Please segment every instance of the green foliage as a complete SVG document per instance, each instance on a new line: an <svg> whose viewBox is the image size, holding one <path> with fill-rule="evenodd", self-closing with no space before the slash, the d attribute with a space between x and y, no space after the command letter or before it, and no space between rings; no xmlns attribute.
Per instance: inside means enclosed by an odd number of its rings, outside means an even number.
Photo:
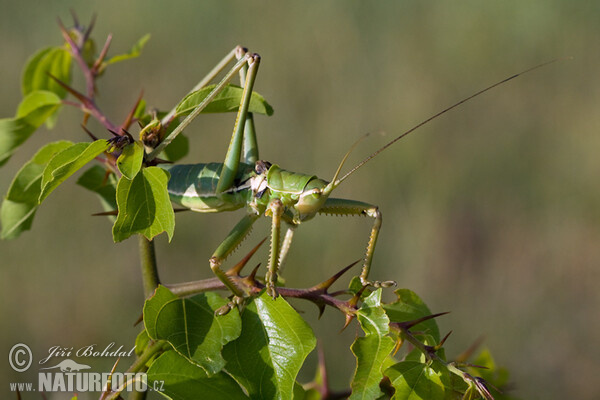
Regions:
<svg viewBox="0 0 600 400"><path fill-rule="evenodd" d="M41 184L41 192L38 200L40 204L47 198L49 194L68 178L100 154L107 150L110 145L108 141L104 140L98 140L91 143L77 143L66 148L55 155L48 163L43 172Z"/></svg>
<svg viewBox="0 0 600 400"><path fill-rule="evenodd" d="M166 232L170 240L173 236L175 223L174 213L167 190L167 184L170 176L168 172L157 167L149 167L144 169L131 180L123 176L119 181L116 192L116 200L118 208L118 215L113 228L113 238L115 242L122 241L135 234L141 234L150 240L162 232Z"/></svg>
<svg viewBox="0 0 600 400"><path fill-rule="evenodd" d="M366 336L356 339L351 348L357 360L357 365L352 383L352 400L361 399L371 399L380 397L383 393L379 390L379 384L383 377L382 365L394 347L394 341L389 335L389 319L381 303L381 290L377 290L367 297L357 313L357 318Z"/></svg>
<svg viewBox="0 0 600 400"><path fill-rule="evenodd" d="M48 144L41 148L18 172L10 186L7 194L2 204L0 215L2 222L2 230L1 237L4 239L11 239L16 237L22 232L31 228L33 219L38 207L38 201L41 191L41 184L44 170L49 161L59 152L71 146L73 143L66 141L61 141Z"/></svg>
<svg viewBox="0 0 600 400"><path fill-rule="evenodd" d="M312 351L317 343L312 330L294 309L281 296L274 300L264 292L259 297L255 297L242 312L242 331L239 338L225 346L223 354L227 362L225 369L246 389L252 399L264 398L275 399L291 399L294 388L296 377L308 354Z"/></svg>
<svg viewBox="0 0 600 400"><path fill-rule="evenodd" d="M129 180L133 180L137 174L141 170L144 155L144 151L142 145L138 142L134 142L124 147L121 154L117 160L117 166L122 175Z"/></svg>
<svg viewBox="0 0 600 400"><path fill-rule="evenodd" d="M394 303L383 305L387 314L392 322L398 322L414 320L433 314L424 302L415 293L408 289L399 289L394 292L398 298ZM423 322L415 326L415 330L419 331L431 336L432 340L430 344L440 343L440 335L439 330L435 321L431 319Z"/></svg>
<svg viewBox="0 0 600 400"><path fill-rule="evenodd" d="M71 82L71 72L72 56L65 48L57 47L50 47L41 50L32 57L27 63L22 76L22 93L25 96L35 91L51 91L63 99L66 95L67 91L56 82L55 78L67 84Z"/></svg>
<svg viewBox="0 0 600 400"><path fill-rule="evenodd" d="M405 361L396 364L385 371L386 376L388 376L395 390L393 400L443 400L447 399L442 381L438 373L427 364L413 361Z"/></svg>
<svg viewBox="0 0 600 400"><path fill-rule="evenodd" d="M117 211L116 194L116 187L117 181L114 174L98 165L94 165L81 175L77 182L77 184L97 194L100 201L103 207L104 211Z"/></svg>
<svg viewBox="0 0 600 400"><path fill-rule="evenodd" d="M237 311L231 312L224 316L215 319L215 311L228 303L214 292L199 294L190 298L182 299L173 294L165 287L159 285L154 296L144 304L144 319L146 330L150 338L157 340L167 340L175 350L190 362L204 369L210 375L217 373L225 367L225 361L221 354L223 346L238 337L241 331L241 322Z"/></svg>
<svg viewBox="0 0 600 400"><path fill-rule="evenodd" d="M111 57L110 59L106 60L103 65L102 69L108 65L138 57L141 55L143 48L149 40L151 36L150 34L146 34L135 43L132 47L129 52Z"/></svg>
<svg viewBox="0 0 600 400"><path fill-rule="evenodd" d="M314 380L303 385L297 381L298 373L317 344L311 328L282 295L274 300L263 291L264 285L253 276L243 277L231 269L225 275L248 296L243 299L235 297L231 302L204 288L185 298L174 289L152 283L149 290L156 288L154 295L146 300L143 311L144 329L136 338L135 350L139 363L132 366L135 371L147 370L149 384L161 382L165 398L186 400L200 397L214 399L320 399L324 393L357 399L421 399L490 398L485 381L502 388L508 381L507 372L496 366L490 353L486 349L472 363L489 368L483 371L468 364L454 363L446 360L438 326L424 302L409 289L396 290L396 300L388 305L381 302L381 288L370 293L356 278L352 280L346 301L329 294L326 289L296 289L287 295L311 301L320 307L331 306L344 313L348 321L355 317L362 331L350 348L356 358L356 368L350 384L351 393L335 394L327 386L324 361L319 367ZM0 120L0 167L43 123L52 128L64 97L71 92L86 112L85 121L91 115L116 137L79 143L60 141L45 145L18 171L1 206L2 239L11 239L30 229L38 206L64 181L95 160L100 162L87 168L79 177L77 184L96 194L113 222L113 240L118 243L138 233L150 241L164 231L171 240L175 226L174 212L167 190L170 173L157 167L151 151L162 152L159 157L176 162L189 151L189 140L181 134L169 143L168 135L177 128L184 117L191 114L216 86L206 86L189 94L170 112L146 113L146 101L142 99L130 110L128 119L120 126L113 123L96 108L94 99L96 80L111 64L139 56L150 35L143 36L128 53L105 59L105 53L98 54L91 38L78 44L71 37L88 37L77 27L67 35L65 46L42 49L28 61L23 74L22 88L24 96L14 117ZM238 110L243 90L229 83L202 112L234 112ZM87 88L85 96L70 87L73 58L83 70ZM272 115L273 109L260 94L252 92L249 109L251 113ZM143 126L138 142L127 131L136 120Z"/></svg>
<svg viewBox="0 0 600 400"><path fill-rule="evenodd" d="M202 112L207 113L235 112L238 110L243 90L240 86L229 84L220 92ZM216 85L210 85L189 94L176 106L176 113L177 117L181 117L187 115L193 111L210 93L214 89ZM273 115L273 109L260 94L253 91L249 107L249 112L268 115Z"/></svg>
<svg viewBox="0 0 600 400"><path fill-rule="evenodd" d="M231 376L224 372L220 372L209 377L207 373L201 368L191 363L185 358L174 351L167 351L152 363L148 371L148 380L151 386L156 382L160 382L163 386L164 391L161 392L166 398L175 400L196 399L200 396L207 399L220 399L227 400L248 399L241 388Z"/></svg>
<svg viewBox="0 0 600 400"><path fill-rule="evenodd" d="M183 134L179 134L163 152L161 157L166 160L172 162L177 162L188 154L189 150L189 141L187 137Z"/></svg>
<svg viewBox="0 0 600 400"><path fill-rule="evenodd" d="M57 111L60 106L60 98L55 94L51 92L36 92L31 93L24 99L17 115L13 118L0 119L0 166L6 163L16 149L24 143L47 119Z"/></svg>

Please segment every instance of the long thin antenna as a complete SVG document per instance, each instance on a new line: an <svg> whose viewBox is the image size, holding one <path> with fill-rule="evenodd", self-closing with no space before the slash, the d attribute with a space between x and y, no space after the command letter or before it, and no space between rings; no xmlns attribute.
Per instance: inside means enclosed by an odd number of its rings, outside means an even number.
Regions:
<svg viewBox="0 0 600 400"><path fill-rule="evenodd" d="M365 164L399 140L431 121L445 113L480 95L494 88L522 75L537 69L561 60L568 59L572 59L572 57L566 57L564 58L559 58L548 61L527 69L504 79L489 86L473 94L446 108L423 121L406 131L367 157L354 167L347 173L334 183L334 186L337 186L344 180Z"/></svg>

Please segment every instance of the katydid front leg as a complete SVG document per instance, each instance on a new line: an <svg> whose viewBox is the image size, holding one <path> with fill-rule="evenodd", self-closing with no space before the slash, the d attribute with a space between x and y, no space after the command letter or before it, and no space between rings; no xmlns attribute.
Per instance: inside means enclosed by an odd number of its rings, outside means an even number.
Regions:
<svg viewBox="0 0 600 400"><path fill-rule="evenodd" d="M319 210L319 214L327 214L345 216L368 216L374 219L373 225L367 246L362 270L360 276L361 283L365 286L368 285L376 287L388 287L397 285L394 281L369 281L368 277L374 253L375 247L382 222L382 216L377 206L362 202L353 200L332 198L328 198L323 207Z"/></svg>

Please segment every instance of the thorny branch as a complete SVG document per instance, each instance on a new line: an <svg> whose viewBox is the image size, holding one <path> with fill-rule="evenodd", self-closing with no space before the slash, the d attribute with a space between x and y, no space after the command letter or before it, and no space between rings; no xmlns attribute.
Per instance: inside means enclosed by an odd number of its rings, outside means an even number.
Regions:
<svg viewBox="0 0 600 400"><path fill-rule="evenodd" d="M71 54L76 61L85 79L86 94L81 93L65 83L50 75L55 81L76 98L78 102L64 100L63 104L74 106L82 110L85 114L83 128L93 140L98 140L85 126L89 116L93 117L115 136L126 136L131 140L131 135L126 131L135 120L134 114L142 98L142 93L120 127L112 122L100 109L95 102L96 87L95 82L103 71L103 65L111 43L112 35L108 36L98 57L91 65L84 59L83 51L95 21L94 17L87 29L80 25L75 17L75 25L72 31L67 30L60 20L58 21L63 37L67 43ZM330 287L346 272L359 261L347 266L328 279L312 287L304 289L279 287L277 293L286 298L295 298L307 300L316 305L321 316L327 305L343 312L346 318L344 328L351 322L359 308L358 304L363 295L364 287L347 300L340 300L338 296L352 294L347 291L329 292ZM447 362L437 354L450 334L446 335L438 345L430 346L420 341L410 329L421 322L446 314L439 313L411 321L390 323L391 330L397 332L400 346L405 340L422 352L428 360L442 363L452 372L462 378L474 390L487 400L493 399L485 381L469 374L459 368L465 366L478 367L461 361ZM249 296L258 295L265 287L264 283L256 278L258 265L246 276L241 274L242 270L264 241L264 239L236 265L226 272L230 279ZM217 277L209 279L164 285L175 294L182 297L208 291L228 289ZM169 346L163 341L152 342L129 368L128 372L144 371L147 360L158 353L166 350ZM325 378L323 386L318 388L327 400L342 397L350 393L331 393ZM101 399L121 399L119 388L114 391L109 388L101 395ZM150 285L155 287L158 283L158 275L154 264L155 280L144 282L146 294L150 292ZM320 354L320 365L322 375L326 377L325 365Z"/></svg>

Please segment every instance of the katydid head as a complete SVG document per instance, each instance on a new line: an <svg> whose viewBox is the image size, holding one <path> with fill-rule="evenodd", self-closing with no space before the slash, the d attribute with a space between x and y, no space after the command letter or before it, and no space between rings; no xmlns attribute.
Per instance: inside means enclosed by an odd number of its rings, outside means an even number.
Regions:
<svg viewBox="0 0 600 400"><path fill-rule="evenodd" d="M302 220L310 219L324 206L326 201L339 183L337 179L346 160L357 145L365 138L369 136L369 132L358 139L350 148L344 156L337 169L332 180L328 182L313 176L306 184L302 191L298 196L298 199L294 207L300 214Z"/></svg>

